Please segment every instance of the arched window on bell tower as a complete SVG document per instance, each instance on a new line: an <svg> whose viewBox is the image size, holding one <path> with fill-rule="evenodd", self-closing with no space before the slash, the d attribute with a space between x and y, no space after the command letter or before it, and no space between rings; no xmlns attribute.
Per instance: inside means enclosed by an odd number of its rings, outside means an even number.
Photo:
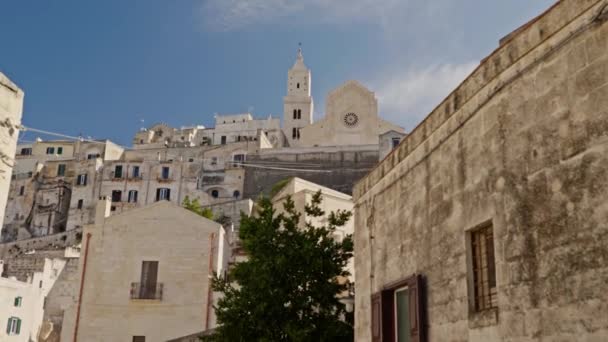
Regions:
<svg viewBox="0 0 608 342"><path fill-rule="evenodd" d="M299 90L300 86L300 83L297 83L297 87Z"/></svg>
<svg viewBox="0 0 608 342"><path fill-rule="evenodd" d="M294 109L293 112L293 119L297 119L297 109Z"/></svg>
<svg viewBox="0 0 608 342"><path fill-rule="evenodd" d="M292 138L295 139L296 139L297 135L297 128L294 127L292 130Z"/></svg>
<svg viewBox="0 0 608 342"><path fill-rule="evenodd" d="M297 119L301 119L301 109L298 109L297 112Z"/></svg>

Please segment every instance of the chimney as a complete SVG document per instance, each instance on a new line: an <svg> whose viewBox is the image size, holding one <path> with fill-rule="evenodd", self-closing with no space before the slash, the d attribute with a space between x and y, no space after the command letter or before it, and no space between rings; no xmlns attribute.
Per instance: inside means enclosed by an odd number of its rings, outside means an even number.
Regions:
<svg viewBox="0 0 608 342"><path fill-rule="evenodd" d="M110 216L111 203L110 199L106 196L100 196L96 206L95 215L95 219L94 224L97 225L103 225L105 218Z"/></svg>

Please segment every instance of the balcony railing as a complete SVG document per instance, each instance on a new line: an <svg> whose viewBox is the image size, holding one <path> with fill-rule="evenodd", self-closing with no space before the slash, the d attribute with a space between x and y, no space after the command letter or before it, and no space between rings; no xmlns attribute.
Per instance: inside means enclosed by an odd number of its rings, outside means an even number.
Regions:
<svg viewBox="0 0 608 342"><path fill-rule="evenodd" d="M163 283L157 283L152 285L139 283L131 283L130 297L131 299L152 300L162 300L163 294Z"/></svg>

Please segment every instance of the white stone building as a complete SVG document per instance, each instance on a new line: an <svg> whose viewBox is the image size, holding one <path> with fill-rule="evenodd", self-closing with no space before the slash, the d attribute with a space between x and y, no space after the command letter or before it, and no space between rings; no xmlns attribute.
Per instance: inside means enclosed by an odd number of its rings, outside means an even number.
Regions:
<svg viewBox="0 0 608 342"><path fill-rule="evenodd" d="M42 326L43 316L43 309L46 297L65 265L65 260L57 259L45 259L42 272L35 272L25 281L20 281L14 278L0 278L0 322L3 326L0 330L0 341L13 342L24 342L37 341Z"/></svg>
<svg viewBox="0 0 608 342"><path fill-rule="evenodd" d="M0 228L3 224L10 185L16 145L18 138L19 128L21 121L24 93L2 73L0 73Z"/></svg>
<svg viewBox="0 0 608 342"><path fill-rule="evenodd" d="M167 201L161 202L109 217L111 202L107 199L102 199L98 202L94 225L87 225L84 230L82 255L79 268L83 285L78 296L83 298L72 309L65 311L62 332L62 341L72 340L72 336L76 335L76 341L130 341L163 342L172 338L213 328L215 320L212 307L213 295L210 285L211 274L226 266L218 265L218 257L224 255L224 239L220 239L222 227L217 223L202 217Z"/></svg>

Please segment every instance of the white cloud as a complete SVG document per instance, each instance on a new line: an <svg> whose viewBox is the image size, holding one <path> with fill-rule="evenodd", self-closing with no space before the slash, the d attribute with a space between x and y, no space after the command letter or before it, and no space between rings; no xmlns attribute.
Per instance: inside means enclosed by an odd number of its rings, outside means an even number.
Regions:
<svg viewBox="0 0 608 342"><path fill-rule="evenodd" d="M379 102L380 115L385 119L405 127L408 131L412 129L438 105L453 90L470 74L478 64L477 62L468 62L461 64L447 64L435 65L419 68L411 68L401 72L396 72L391 75L369 83L375 91Z"/></svg>

